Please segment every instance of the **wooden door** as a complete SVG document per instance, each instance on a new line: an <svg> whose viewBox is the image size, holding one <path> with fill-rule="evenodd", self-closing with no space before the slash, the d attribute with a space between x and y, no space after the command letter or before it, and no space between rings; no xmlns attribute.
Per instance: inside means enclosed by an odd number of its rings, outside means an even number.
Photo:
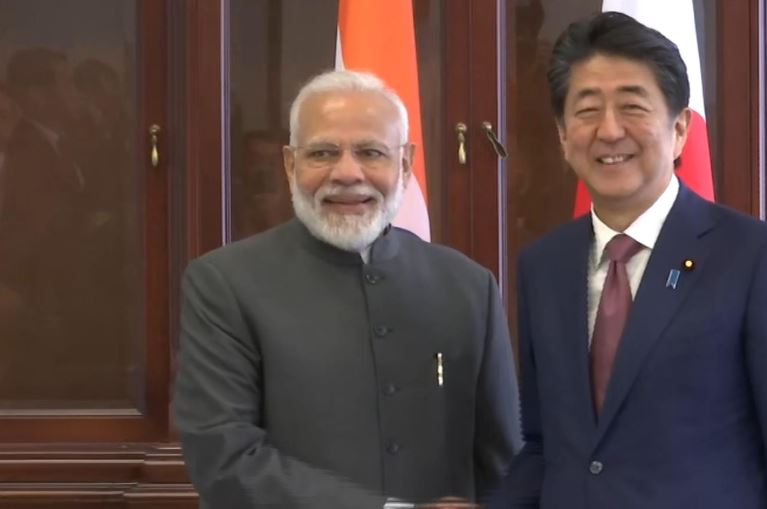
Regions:
<svg viewBox="0 0 767 509"><path fill-rule="evenodd" d="M3 0L0 6L0 97L11 114L3 116L2 165L0 172L0 395L0 506L7 507L167 507L193 499L193 492L181 485L185 480L178 447L172 444L169 416L170 355L169 268L169 175L172 168L167 135L167 15L165 2L150 0ZM153 161L151 128L154 124L157 158Z"/></svg>

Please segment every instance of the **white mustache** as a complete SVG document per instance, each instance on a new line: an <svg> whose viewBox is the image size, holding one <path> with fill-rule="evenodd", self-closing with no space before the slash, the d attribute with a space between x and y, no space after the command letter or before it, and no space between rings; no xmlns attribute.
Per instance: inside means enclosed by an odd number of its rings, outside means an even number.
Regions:
<svg viewBox="0 0 767 509"><path fill-rule="evenodd" d="M328 197L336 195L350 195L367 196L374 199L380 203L385 199L382 193L381 193L372 186L368 184L361 183L348 186L333 184L328 184L323 186L315 193L314 200L317 205Z"/></svg>

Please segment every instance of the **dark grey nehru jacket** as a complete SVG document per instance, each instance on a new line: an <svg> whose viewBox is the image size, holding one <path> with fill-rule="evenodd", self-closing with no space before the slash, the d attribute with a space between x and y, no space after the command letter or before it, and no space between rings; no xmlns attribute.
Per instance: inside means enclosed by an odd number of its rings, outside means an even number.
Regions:
<svg viewBox="0 0 767 509"><path fill-rule="evenodd" d="M387 496L419 502L449 495L475 499L496 484L520 444L517 388L506 320L491 273L452 249L424 242L403 229L392 228L374 243L369 264L364 264L358 254L341 251L314 238L299 221L294 220L272 230L214 251L190 263L184 279L181 344L174 404L175 417L191 477L207 508L381 508ZM444 384L438 385L437 354L442 354Z"/></svg>

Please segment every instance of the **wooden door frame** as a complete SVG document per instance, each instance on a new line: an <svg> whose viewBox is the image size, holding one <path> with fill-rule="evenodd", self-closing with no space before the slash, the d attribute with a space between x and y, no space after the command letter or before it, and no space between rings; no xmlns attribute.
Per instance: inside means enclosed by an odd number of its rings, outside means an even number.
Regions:
<svg viewBox="0 0 767 509"><path fill-rule="evenodd" d="M137 26L141 28L137 49L139 110L135 135L142 168L147 191L144 218L146 269L146 347L145 412L135 415L109 415L106 411L95 414L5 418L0 419L0 505L4 507L77 507L95 505L104 508L191 508L197 505L196 495L188 482L180 449L172 440L170 428L171 334L175 320L170 306L173 268L169 232L174 231L178 217L172 210L171 183L179 171L173 156L176 118L169 114L169 66L167 30L177 0L137 0ZM153 123L162 127L159 140L160 164L156 169L150 165L148 127Z"/></svg>
<svg viewBox="0 0 767 509"><path fill-rule="evenodd" d="M505 79L505 67L499 51L499 41L504 39L505 23L499 23L499 18L504 16L505 4L504 0L447 0L446 5L445 75L446 121L443 134L447 152L444 156L446 177L446 197L444 201L445 242L491 270L498 280L504 296L507 292L505 283L507 274L504 236L499 234L505 227L504 208L500 207L498 198L505 198L505 163L499 159L481 127L488 120L501 140L505 144L505 114L499 114L505 97L500 85ZM463 165L458 162L455 126L459 121L467 124L467 164Z"/></svg>
<svg viewBox="0 0 767 509"><path fill-rule="evenodd" d="M141 107L136 124L137 153L145 156L136 163L142 168L141 178L147 191L143 213L145 272L144 332L145 350L144 408L130 411L89 410L40 412L40 415L16 414L10 411L0 415L0 439L4 444L38 442L42 439L52 442L153 442L164 440L168 434L169 396L166 389L169 383L169 350L168 345L170 316L168 312L169 286L168 264L169 250L167 239L169 230L168 195L169 183L167 157L161 157L159 168L152 168L149 159L149 140L148 125L155 124L165 127L167 118L166 46L163 37L166 24L165 3L151 0L137 0L137 23L142 29L137 45L138 79L138 103ZM166 145L161 133L160 150L162 155Z"/></svg>
<svg viewBox="0 0 767 509"><path fill-rule="evenodd" d="M718 159L714 164L725 169L717 194L718 201L755 217L764 219L765 170L764 165L764 103L764 48L765 44L764 23L764 2L749 1L745 2L718 2L717 23L717 37L720 42L717 55L718 107L716 113L720 152Z"/></svg>

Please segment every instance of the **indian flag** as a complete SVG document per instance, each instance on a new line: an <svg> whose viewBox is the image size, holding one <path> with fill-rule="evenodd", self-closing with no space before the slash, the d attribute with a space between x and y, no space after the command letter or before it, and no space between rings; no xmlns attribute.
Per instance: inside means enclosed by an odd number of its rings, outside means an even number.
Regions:
<svg viewBox="0 0 767 509"><path fill-rule="evenodd" d="M412 7L412 0L340 0L336 57L336 68L371 72L379 77L400 96L408 110L410 126L409 138L416 146L412 177L406 190L402 205L393 223L397 226L410 230L425 240L430 240L430 227L426 202L427 186L423 149L417 60Z"/></svg>

